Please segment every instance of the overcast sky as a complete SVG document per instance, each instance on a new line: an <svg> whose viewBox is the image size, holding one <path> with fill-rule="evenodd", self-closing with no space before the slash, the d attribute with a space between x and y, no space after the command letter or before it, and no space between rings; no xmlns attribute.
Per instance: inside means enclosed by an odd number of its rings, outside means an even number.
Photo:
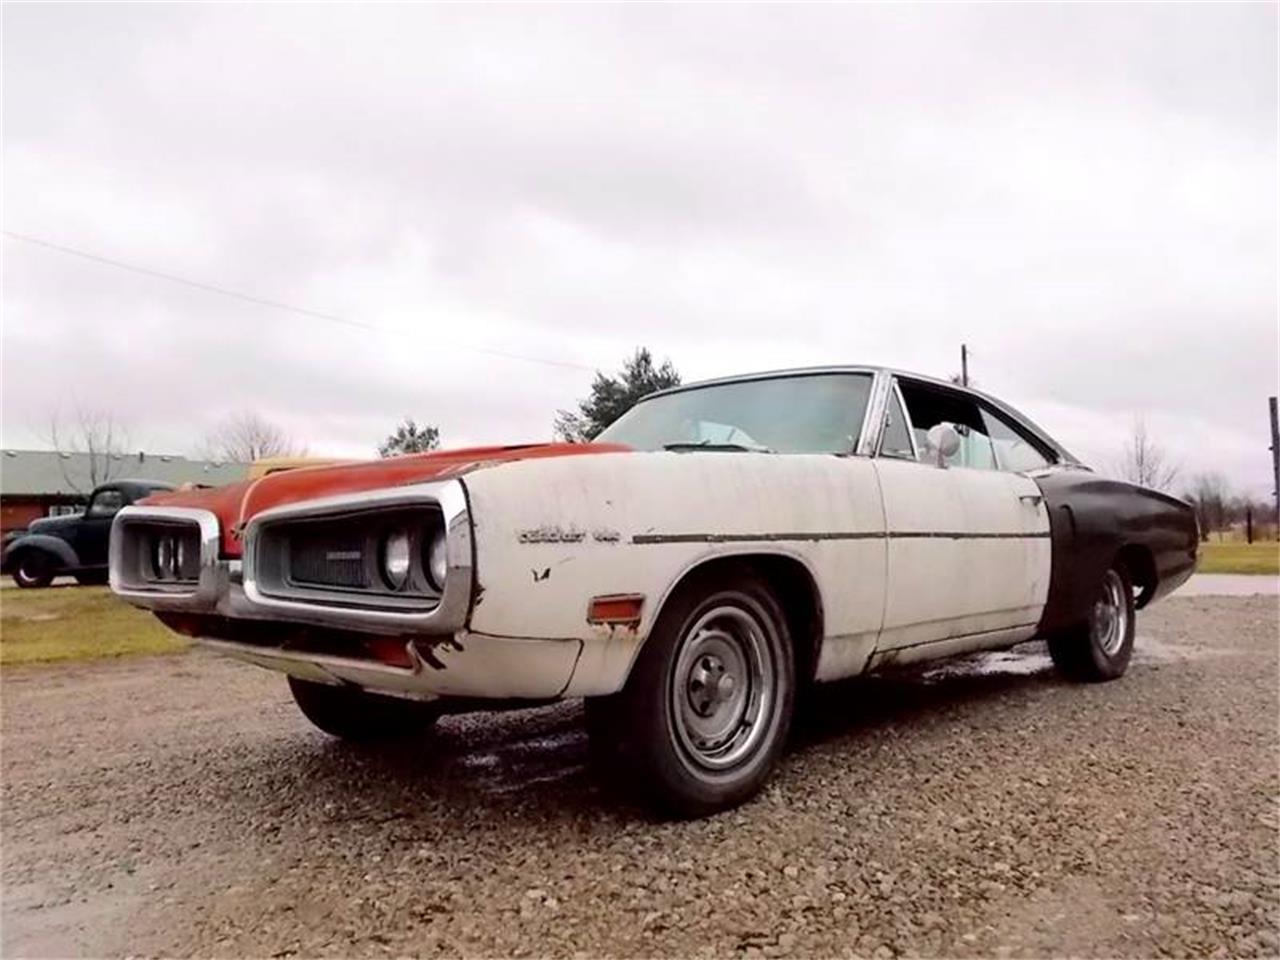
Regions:
<svg viewBox="0 0 1280 960"><path fill-rule="evenodd" d="M1277 22L1275 5L781 6L5 6L3 10L3 193L5 230L374 326L379 332L253 305L7 238L3 242L3 445L40 446L52 413L81 405L111 410L149 452L186 452L227 413L249 408L284 426L315 453L368 454L404 414L439 425L446 444L547 439L555 411L585 394L596 366L611 370L638 344L674 361L687 380L792 365L881 362L944 377L958 369L959 343L969 343L976 382L1026 412L1090 463L1114 463L1136 415L1189 474L1214 468L1259 496L1270 492L1266 397L1277 390Z"/></svg>

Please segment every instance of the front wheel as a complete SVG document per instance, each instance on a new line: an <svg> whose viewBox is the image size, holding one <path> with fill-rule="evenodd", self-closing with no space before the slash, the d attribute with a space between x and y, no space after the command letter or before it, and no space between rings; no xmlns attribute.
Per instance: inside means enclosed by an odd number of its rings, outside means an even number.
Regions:
<svg viewBox="0 0 1280 960"><path fill-rule="evenodd" d="M19 588L41 588L49 586L54 577L55 566L49 555L38 549L29 549L18 558L11 577Z"/></svg>
<svg viewBox="0 0 1280 960"><path fill-rule="evenodd" d="M1124 675L1131 658L1136 625L1135 603L1132 584L1126 569L1118 563L1106 571L1094 599L1087 622L1049 638L1048 644L1051 657L1060 671L1073 679L1091 682L1109 681Z"/></svg>
<svg viewBox="0 0 1280 960"><path fill-rule="evenodd" d="M731 807L753 796L766 780L786 742L794 707L795 665L787 621L768 585L747 569L735 569L699 579L682 588L661 613L621 694L587 705L593 753L618 759L617 771L667 813L682 817L701 816Z"/></svg>
<svg viewBox="0 0 1280 960"><path fill-rule="evenodd" d="M439 711L435 704L370 693L354 687L328 685L288 676L288 684L296 703L303 714L319 729L338 738L364 742L405 738L425 733L439 717Z"/></svg>

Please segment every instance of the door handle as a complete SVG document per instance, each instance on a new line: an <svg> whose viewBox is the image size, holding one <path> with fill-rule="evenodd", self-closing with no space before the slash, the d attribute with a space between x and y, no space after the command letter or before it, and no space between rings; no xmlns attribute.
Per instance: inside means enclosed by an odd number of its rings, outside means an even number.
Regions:
<svg viewBox="0 0 1280 960"><path fill-rule="evenodd" d="M1019 500L1030 505L1030 506L1038 508L1043 501L1043 496L1038 494L1024 494L1019 496Z"/></svg>

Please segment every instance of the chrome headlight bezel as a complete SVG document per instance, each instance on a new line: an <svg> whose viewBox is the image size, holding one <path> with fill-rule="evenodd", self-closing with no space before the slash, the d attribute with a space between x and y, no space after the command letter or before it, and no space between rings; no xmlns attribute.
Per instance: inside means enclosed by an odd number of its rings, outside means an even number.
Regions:
<svg viewBox="0 0 1280 960"><path fill-rule="evenodd" d="M216 516L210 511L197 508L157 506L129 506L120 510L113 519L109 545L109 582L114 594L151 609L172 610L201 610L210 608L215 604L225 577L225 571L219 561L220 529ZM160 569L154 565L159 554L165 562Z"/></svg>
<svg viewBox="0 0 1280 960"><path fill-rule="evenodd" d="M247 604L271 617L379 632L452 632L464 626L471 607L473 556L471 523L465 489L457 479L329 497L272 508L254 517L244 529L243 588ZM446 574L444 583L429 596L383 591L297 589L284 584L279 569L272 570L273 558L263 555L262 548L282 526L306 521L308 525L372 514L402 510L434 513L445 536ZM419 543L413 555L426 559ZM381 566L380 550L375 564Z"/></svg>

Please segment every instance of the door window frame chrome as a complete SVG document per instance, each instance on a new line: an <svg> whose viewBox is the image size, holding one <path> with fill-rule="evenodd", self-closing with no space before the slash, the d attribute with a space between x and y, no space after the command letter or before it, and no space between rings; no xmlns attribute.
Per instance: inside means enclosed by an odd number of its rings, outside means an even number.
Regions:
<svg viewBox="0 0 1280 960"><path fill-rule="evenodd" d="M899 378L895 375L890 375L881 418L881 426L875 449L875 456L920 463L920 450L916 440L913 424L899 385ZM891 409L891 398L896 400L902 415L912 451L911 458L884 453L883 444Z"/></svg>

